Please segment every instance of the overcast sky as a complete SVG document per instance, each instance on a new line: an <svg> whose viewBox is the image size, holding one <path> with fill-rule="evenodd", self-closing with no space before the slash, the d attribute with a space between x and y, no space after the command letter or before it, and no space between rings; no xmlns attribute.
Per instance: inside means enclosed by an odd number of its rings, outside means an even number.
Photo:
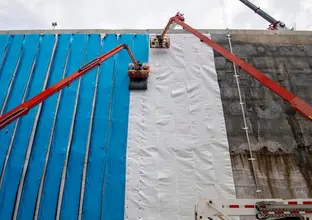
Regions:
<svg viewBox="0 0 312 220"><path fill-rule="evenodd" d="M178 11L184 13L188 24L196 28L215 29L223 29L227 27L231 29L267 29L268 23L244 5L238 0L224 0L224 7L222 7L222 0L185 0L184 3L180 0L159 0L155 1L143 0L42 0L0 0L0 29L50 29L52 20L58 22L57 29L142 29L163 28L169 17L173 15ZM312 30L312 0L251 0L251 2L259 6L276 19L284 21L290 28L296 25L296 30ZM225 21L223 11L227 17Z"/></svg>

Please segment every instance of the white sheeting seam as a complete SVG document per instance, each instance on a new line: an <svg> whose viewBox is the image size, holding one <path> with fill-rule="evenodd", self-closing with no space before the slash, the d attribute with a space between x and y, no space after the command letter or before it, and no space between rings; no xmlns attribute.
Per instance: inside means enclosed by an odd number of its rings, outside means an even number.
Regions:
<svg viewBox="0 0 312 220"><path fill-rule="evenodd" d="M213 51L190 34L170 35L171 41L171 49L150 49L149 60L151 72L148 82L148 90L131 92L128 133L126 182L125 219L138 220L149 220L176 219L185 220L194 218L194 206L200 197L221 198L235 198L235 191L221 98L214 61Z"/></svg>

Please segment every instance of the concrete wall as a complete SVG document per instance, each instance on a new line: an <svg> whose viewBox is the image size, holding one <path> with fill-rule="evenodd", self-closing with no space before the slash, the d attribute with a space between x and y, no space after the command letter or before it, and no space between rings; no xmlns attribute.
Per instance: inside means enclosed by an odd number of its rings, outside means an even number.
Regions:
<svg viewBox="0 0 312 220"><path fill-rule="evenodd" d="M294 197L301 198L312 197L312 123L291 109L287 103L283 102L281 98L257 82L240 69L239 74L241 91L245 105L247 121L251 143L251 148L255 158L256 175L259 180L259 187L262 191L258 196L267 198L274 197L281 197L285 198ZM295 32L278 35L273 32L242 32L236 31L232 36L233 53L237 55L263 72L272 79L284 86L293 93L312 105L312 37L306 34L299 35ZM230 148L236 193L238 198L248 198L257 196L255 182L251 165L245 131L241 128L244 126L232 64L215 52L215 61L221 93ZM212 39L229 50L228 41L225 33L212 34Z"/></svg>

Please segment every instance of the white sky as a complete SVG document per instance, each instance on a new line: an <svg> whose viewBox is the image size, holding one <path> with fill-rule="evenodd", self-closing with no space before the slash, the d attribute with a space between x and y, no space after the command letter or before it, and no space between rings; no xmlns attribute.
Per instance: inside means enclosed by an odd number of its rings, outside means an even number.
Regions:
<svg viewBox="0 0 312 220"><path fill-rule="evenodd" d="M52 21L58 21L57 29L142 29L163 28L170 17L179 11L185 14L186 22L195 28L216 29L222 29L227 28L224 19L221 0L193 0L189 1L173 0L159 0L155 1L143 0L38 0L0 0L0 29L4 30L13 29L50 29ZM296 30L312 30L312 0L249 0L254 4L261 7L265 11L278 20L282 20L289 27L296 25ZM238 0L223 0L224 2L228 27L231 29L266 29L269 24Z"/></svg>

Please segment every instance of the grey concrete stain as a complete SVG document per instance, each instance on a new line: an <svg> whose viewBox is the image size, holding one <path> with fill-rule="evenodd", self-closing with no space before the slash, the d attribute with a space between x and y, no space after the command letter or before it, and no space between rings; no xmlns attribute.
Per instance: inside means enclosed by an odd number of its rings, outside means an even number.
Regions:
<svg viewBox="0 0 312 220"><path fill-rule="evenodd" d="M303 198L312 197L312 123L296 112L278 96L241 70L239 70L241 90L246 110L246 114L252 150L256 156L256 171L262 191L261 198ZM287 32L290 35L251 35L239 33L232 35L233 52L247 62L263 72L269 77L282 85L290 91L312 105L312 41L305 36ZM233 80L234 71L228 61L215 52L215 61L221 93L230 148L236 193L238 198L256 198L256 188L247 152L248 148L243 128L242 114L239 108L239 99L236 85ZM228 45L225 34L212 34L212 39L228 49Z"/></svg>

